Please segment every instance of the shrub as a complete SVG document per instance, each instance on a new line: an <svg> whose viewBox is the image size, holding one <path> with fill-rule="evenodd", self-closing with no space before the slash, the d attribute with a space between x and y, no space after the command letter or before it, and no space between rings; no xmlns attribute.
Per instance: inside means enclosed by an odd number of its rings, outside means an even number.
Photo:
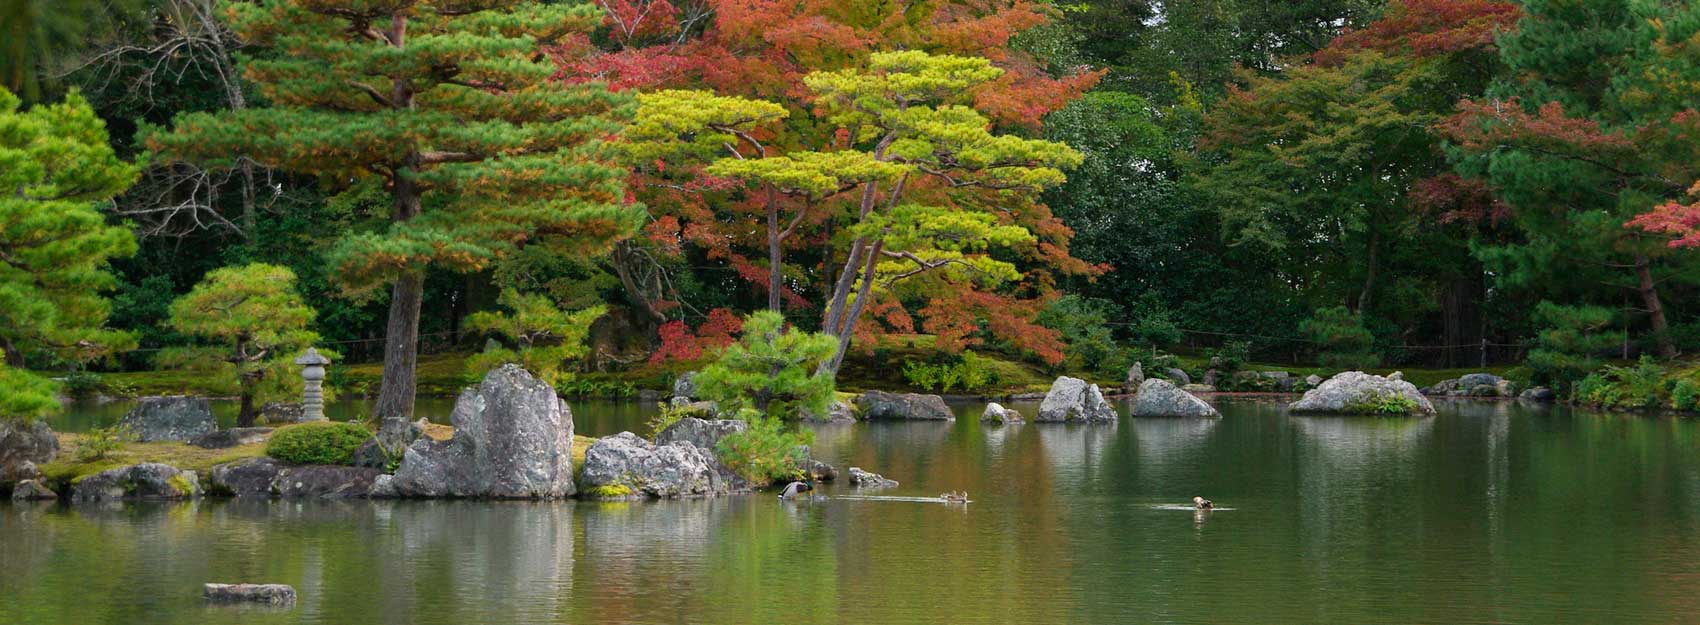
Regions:
<svg viewBox="0 0 1700 625"><path fill-rule="evenodd" d="M1410 415L1418 406L1416 401L1402 395L1383 395L1378 397L1350 406L1347 412L1372 415Z"/></svg>
<svg viewBox="0 0 1700 625"><path fill-rule="evenodd" d="M721 461L747 480L757 484L765 484L777 481L801 478L804 474L807 445L812 444L812 430L790 430L776 418L766 417L752 410L744 410L739 415L750 424L747 430L725 436L717 443L716 452Z"/></svg>
<svg viewBox="0 0 1700 625"><path fill-rule="evenodd" d="M1318 309L1313 316L1300 324L1300 330L1318 345L1318 360L1322 366L1339 369L1362 369L1376 366L1380 361L1380 357L1374 350L1374 336L1363 324L1361 316L1352 313L1344 306Z"/></svg>
<svg viewBox="0 0 1700 625"><path fill-rule="evenodd" d="M315 464L336 465L347 464L352 460L355 453L372 435L370 431L358 424L339 422L315 422L291 426L277 430L268 441L265 454L275 459L293 464Z"/></svg>
<svg viewBox="0 0 1700 625"><path fill-rule="evenodd" d="M1700 409L1700 382L1692 378L1682 378L1677 381L1672 389L1671 396L1671 407L1680 410L1695 410Z"/></svg>
<svg viewBox="0 0 1700 625"><path fill-rule="evenodd" d="M997 383L999 378L991 359L979 355L971 351L964 351L957 362L906 361L902 373L909 383L923 390L948 392L958 387L971 391L983 390Z"/></svg>
<svg viewBox="0 0 1700 625"><path fill-rule="evenodd" d="M741 411L746 408L762 414L794 418L804 411L814 414L825 414L834 397L835 381L831 374L819 371L818 366L834 355L838 347L837 338L786 327L782 315L772 311L759 311L748 316L742 325L743 334L738 341L725 347L714 362L706 367L694 379L702 398L716 401L723 411Z"/></svg>
<svg viewBox="0 0 1700 625"><path fill-rule="evenodd" d="M1640 409L1666 406L1673 396L1670 382L1665 377L1666 369L1650 357L1645 356L1633 367L1608 366L1583 378L1576 386L1576 399L1582 403L1609 408Z"/></svg>
<svg viewBox="0 0 1700 625"><path fill-rule="evenodd" d="M1562 393L1578 394L1580 390L1574 385L1599 366L1597 354L1612 347L1618 339L1604 332L1615 316L1610 309L1593 306L1563 306L1543 301L1536 306L1533 318L1541 330L1527 360L1533 383L1548 385Z"/></svg>
<svg viewBox="0 0 1700 625"><path fill-rule="evenodd" d="M127 427L120 425L115 425L110 427L93 429L83 438L76 450L75 456L78 461L85 463L105 459L118 450L124 442L132 438Z"/></svg>

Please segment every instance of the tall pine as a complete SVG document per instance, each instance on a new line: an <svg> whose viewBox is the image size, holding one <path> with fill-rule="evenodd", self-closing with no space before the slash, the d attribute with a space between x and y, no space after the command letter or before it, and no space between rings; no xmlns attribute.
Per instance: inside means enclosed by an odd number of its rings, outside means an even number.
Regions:
<svg viewBox="0 0 1700 625"><path fill-rule="evenodd" d="M482 270L520 245L598 246L631 233L642 221L642 209L625 201L622 170L605 162L603 140L617 133L634 108L629 97L611 93L599 82L564 86L549 80L556 70L542 49L566 36L594 30L602 12L589 3L548 4L518 0L269 0L227 4L231 29L264 52L241 60L242 71L271 107L178 116L171 132L153 132L146 145L164 157L213 164L244 154L270 167L354 185L381 185L391 199L387 228L346 234L327 254L333 269L351 295L390 287L383 379L376 408L388 437L398 436L413 413L420 309L425 275L430 267L465 272Z"/></svg>

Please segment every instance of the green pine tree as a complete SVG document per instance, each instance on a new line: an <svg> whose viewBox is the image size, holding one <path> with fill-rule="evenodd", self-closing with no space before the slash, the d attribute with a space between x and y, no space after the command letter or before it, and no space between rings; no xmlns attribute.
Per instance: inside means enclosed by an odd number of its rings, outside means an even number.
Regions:
<svg viewBox="0 0 1700 625"><path fill-rule="evenodd" d="M319 339L317 333L309 329L315 317L314 310L305 304L295 287L296 275L288 268L260 263L212 270L193 290L171 304L170 324L176 331L211 342L211 346L174 348L161 353L159 363L172 367L198 369L212 367L211 373L227 387L233 387L240 397L239 426L253 426L257 414L256 401L299 396L301 381L294 368L293 359Z"/></svg>
<svg viewBox="0 0 1700 625"><path fill-rule="evenodd" d="M601 20L601 12L588 2L548 3L519 0L370 2L363 0L271 0L228 4L233 31L266 53L241 60L244 75L273 107L178 116L171 132L152 132L146 145L165 157L215 164L242 153L270 167L343 181L377 181L392 198L386 229L346 234L328 254L334 270L350 293L360 295L386 285L391 289L383 379L375 410L389 435L399 436L413 412L419 316L427 269L481 271L523 243L579 250L630 234L641 223L642 211L624 200L623 170L606 164L602 140L617 133L634 108L630 99L595 83L564 85L550 79L556 70L541 48L570 35L592 31Z"/></svg>

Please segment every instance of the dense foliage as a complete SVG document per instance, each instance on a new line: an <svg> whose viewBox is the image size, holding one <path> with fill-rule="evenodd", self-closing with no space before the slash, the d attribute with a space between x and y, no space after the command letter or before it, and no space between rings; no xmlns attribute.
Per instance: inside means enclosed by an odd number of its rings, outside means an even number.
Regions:
<svg viewBox="0 0 1700 625"><path fill-rule="evenodd" d="M372 438L372 432L357 424L341 422L311 422L280 428L268 438L265 452L269 456L280 461L297 464L345 465L351 462L356 451Z"/></svg>

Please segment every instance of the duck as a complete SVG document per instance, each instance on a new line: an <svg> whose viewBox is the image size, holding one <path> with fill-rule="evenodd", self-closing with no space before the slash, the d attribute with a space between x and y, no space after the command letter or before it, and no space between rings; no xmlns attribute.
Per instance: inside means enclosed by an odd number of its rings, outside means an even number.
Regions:
<svg viewBox="0 0 1700 625"><path fill-rule="evenodd" d="M950 503L968 503L968 494L965 492L949 492L940 495L940 499Z"/></svg>
<svg viewBox="0 0 1700 625"><path fill-rule="evenodd" d="M1213 502L1198 496L1194 496L1193 501L1196 508L1200 510L1209 510L1213 508Z"/></svg>

